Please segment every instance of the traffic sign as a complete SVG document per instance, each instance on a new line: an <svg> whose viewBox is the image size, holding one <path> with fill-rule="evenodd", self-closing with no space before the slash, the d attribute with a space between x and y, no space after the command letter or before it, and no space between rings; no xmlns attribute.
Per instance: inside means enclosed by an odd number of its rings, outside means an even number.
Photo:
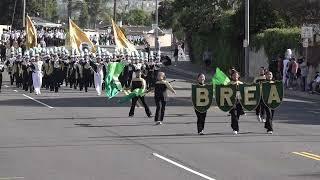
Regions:
<svg viewBox="0 0 320 180"><path fill-rule="evenodd" d="M303 26L301 29L301 38L305 39L306 38L313 38L313 27L311 27Z"/></svg>
<svg viewBox="0 0 320 180"><path fill-rule="evenodd" d="M306 48L309 46L309 41L306 37L304 40L303 38L303 47Z"/></svg>

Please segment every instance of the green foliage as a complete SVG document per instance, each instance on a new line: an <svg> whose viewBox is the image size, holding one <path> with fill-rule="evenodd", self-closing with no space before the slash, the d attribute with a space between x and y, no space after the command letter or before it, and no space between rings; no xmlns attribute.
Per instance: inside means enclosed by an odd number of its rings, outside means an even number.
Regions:
<svg viewBox="0 0 320 180"><path fill-rule="evenodd" d="M89 21L90 27L94 28L96 27L96 23L98 15L99 14L102 12L102 5L101 0L85 0L86 3L88 7L88 12L90 20ZM83 5L85 4L84 2Z"/></svg>
<svg viewBox="0 0 320 180"><path fill-rule="evenodd" d="M263 47L264 47L265 51L267 55L270 60L280 55L284 54L285 50L289 48L294 49L299 51L301 46L300 41L300 28L285 28L281 29L277 28L272 28L274 29L268 29L254 36L253 38L251 48L252 46L254 50L258 50Z"/></svg>
<svg viewBox="0 0 320 180"><path fill-rule="evenodd" d="M79 26L82 28L87 28L88 26L89 19L89 15L88 6L86 2L84 2L82 6L81 13L79 17Z"/></svg>
<svg viewBox="0 0 320 180"><path fill-rule="evenodd" d="M173 24L175 20L174 15L175 14L173 10L173 0L164 0L159 3L158 13L159 15L159 26L164 28L168 28L172 27Z"/></svg>
<svg viewBox="0 0 320 180"><path fill-rule="evenodd" d="M135 10L130 10L129 12L124 14L123 16L123 20L125 24L136 25L143 25L150 26L152 22L151 17L151 15L147 13L143 10L139 9L133 9Z"/></svg>
<svg viewBox="0 0 320 180"><path fill-rule="evenodd" d="M195 60L202 61L202 56L204 51L209 50L213 52L213 60L212 67L219 67L225 71L231 66L235 66L241 70L241 63L239 63L240 58L241 46L241 41L239 37L240 30L236 25L237 14L232 11L227 11L221 16L221 20L217 21L214 27L211 32L201 33L194 34L192 46L194 51L195 56Z"/></svg>

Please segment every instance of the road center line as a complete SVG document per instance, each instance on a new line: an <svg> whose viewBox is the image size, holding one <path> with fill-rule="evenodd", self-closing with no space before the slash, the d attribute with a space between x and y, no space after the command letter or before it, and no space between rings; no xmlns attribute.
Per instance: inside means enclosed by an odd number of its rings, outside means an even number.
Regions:
<svg viewBox="0 0 320 180"><path fill-rule="evenodd" d="M205 179L210 180L217 180L201 173L191 169L178 163L171 160L167 158L156 153L151 153L155 156L174 165L183 169L199 176Z"/></svg>
<svg viewBox="0 0 320 180"><path fill-rule="evenodd" d="M24 94L21 94L24 96L34 101L47 107L51 109L55 108L53 107L48 105L33 98ZM0 180L1 180L1 179L0 178Z"/></svg>
<svg viewBox="0 0 320 180"><path fill-rule="evenodd" d="M302 156L308 158L315 160L320 161L320 158L315 157L307 154L302 153L304 152L299 153L301 152L291 152L294 154Z"/></svg>
<svg viewBox="0 0 320 180"><path fill-rule="evenodd" d="M20 179L24 179L24 177L0 177L0 180L11 180Z"/></svg>

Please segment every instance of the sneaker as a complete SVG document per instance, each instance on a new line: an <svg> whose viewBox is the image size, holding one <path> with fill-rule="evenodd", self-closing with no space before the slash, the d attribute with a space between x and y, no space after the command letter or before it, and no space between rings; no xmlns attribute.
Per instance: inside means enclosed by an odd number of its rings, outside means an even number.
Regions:
<svg viewBox="0 0 320 180"><path fill-rule="evenodd" d="M266 121L266 119L262 118L262 122L265 123Z"/></svg>
<svg viewBox="0 0 320 180"><path fill-rule="evenodd" d="M198 133L200 135L204 135L204 131L202 129L202 131Z"/></svg>
<svg viewBox="0 0 320 180"><path fill-rule="evenodd" d="M157 121L155 125L162 125L162 122L161 121Z"/></svg>
<svg viewBox="0 0 320 180"><path fill-rule="evenodd" d="M135 115L129 115L128 117L130 118L134 116Z"/></svg>
<svg viewBox="0 0 320 180"><path fill-rule="evenodd" d="M238 134L238 131L233 131L233 134L236 135Z"/></svg>
<svg viewBox="0 0 320 180"><path fill-rule="evenodd" d="M257 119L259 123L260 122L261 124L262 120L260 115L257 115Z"/></svg>
<svg viewBox="0 0 320 180"><path fill-rule="evenodd" d="M273 134L273 131L267 131L267 134Z"/></svg>

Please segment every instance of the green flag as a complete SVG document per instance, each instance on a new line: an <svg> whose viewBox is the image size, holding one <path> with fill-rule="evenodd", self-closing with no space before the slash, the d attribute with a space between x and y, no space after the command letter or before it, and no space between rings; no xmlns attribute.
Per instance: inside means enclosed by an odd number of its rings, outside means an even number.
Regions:
<svg viewBox="0 0 320 180"><path fill-rule="evenodd" d="M139 89L141 88L137 89L136 89L124 97L119 101L120 104L125 103L129 101L133 98L139 96L143 96L145 92L144 89Z"/></svg>
<svg viewBox="0 0 320 180"><path fill-rule="evenodd" d="M216 71L213 77L212 78L212 84L215 85L227 85L230 81L230 80L226 74L225 76L225 72L224 74L217 66Z"/></svg>
<svg viewBox="0 0 320 180"><path fill-rule="evenodd" d="M216 70L216 71L213 77L212 77L213 93L215 96L215 88L216 90L215 86L218 85L227 85L230 81L230 80L227 75L220 70L221 69L217 67Z"/></svg>
<svg viewBox="0 0 320 180"><path fill-rule="evenodd" d="M108 73L105 80L106 90L106 96L110 99L117 95L122 89L121 83L120 83L118 78L122 72L124 68L125 65L122 63L117 62L113 62L108 65Z"/></svg>

